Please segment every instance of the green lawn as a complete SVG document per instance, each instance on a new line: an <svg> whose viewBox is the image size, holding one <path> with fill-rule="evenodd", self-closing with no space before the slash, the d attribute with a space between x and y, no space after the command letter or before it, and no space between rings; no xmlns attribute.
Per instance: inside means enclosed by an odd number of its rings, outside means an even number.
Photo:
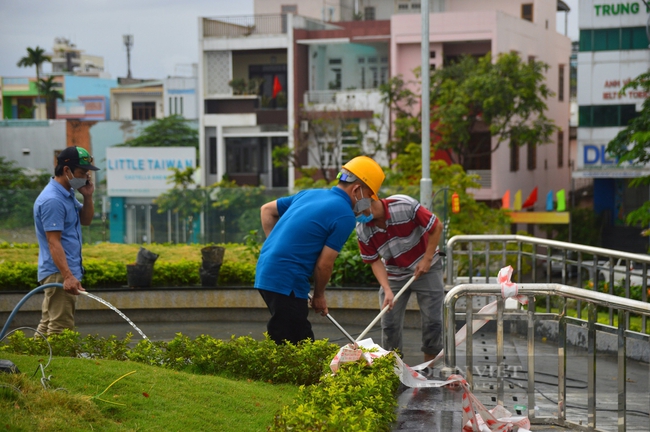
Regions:
<svg viewBox="0 0 650 432"><path fill-rule="evenodd" d="M24 374L18 375L0 374L0 385L9 384L21 388L22 394L6 388L0 388L0 429L11 431L261 431L271 424L274 416L297 395L298 387L290 385L275 385L247 380L237 381L215 376L196 375L125 361L95 360L55 357L45 373L51 377L51 388L60 390L43 390L39 382L40 372L33 378L32 373L43 358L2 353L1 358L13 361ZM121 379L104 392L114 381L132 371L136 372ZM105 392L98 398L90 399Z"/></svg>

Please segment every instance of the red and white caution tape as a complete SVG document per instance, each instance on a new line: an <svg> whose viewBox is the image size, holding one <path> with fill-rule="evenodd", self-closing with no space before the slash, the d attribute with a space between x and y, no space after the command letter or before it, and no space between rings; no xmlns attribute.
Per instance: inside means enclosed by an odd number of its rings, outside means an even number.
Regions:
<svg viewBox="0 0 650 432"><path fill-rule="evenodd" d="M463 432L486 432L511 431L515 425L520 432L527 432L531 424L526 416L515 417L502 406L498 405L491 410L486 409L484 405L472 394L467 383L461 375L452 375L446 381L429 380L419 372L444 356L444 349L433 360L411 367L407 365L393 352L396 359L395 371L404 385L415 388L432 387L441 387L451 385L459 385L463 391ZM358 361L362 356L368 364L372 364L373 359L391 354L368 338L357 342L358 347L365 348L366 352L356 348L352 343L341 348L330 364L331 372L336 373L342 363ZM509 266L500 270L496 280L501 284L502 298L514 298L523 304L527 304L527 297L518 295L518 286L509 280L514 270ZM466 325L455 334L455 341L456 347L466 340L467 334ZM494 314L497 310L497 302L495 301L480 309L479 314ZM473 332L477 331L490 320L473 320Z"/></svg>

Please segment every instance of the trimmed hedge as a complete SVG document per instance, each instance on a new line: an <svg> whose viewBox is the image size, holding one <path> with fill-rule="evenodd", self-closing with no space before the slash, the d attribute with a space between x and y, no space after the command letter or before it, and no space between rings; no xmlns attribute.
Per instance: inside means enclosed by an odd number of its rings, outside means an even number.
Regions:
<svg viewBox="0 0 650 432"><path fill-rule="evenodd" d="M199 274L200 262L182 260L178 262L162 262L154 264L154 270L152 286L183 286L200 285L200 278ZM122 263L91 259L83 261L86 271L83 281L84 287L93 288L120 287L127 284L126 265ZM23 290L28 291L38 286L37 277L37 265L30 263L8 263L0 263L0 291L16 291ZM218 284L224 286L252 286L255 278L255 266L251 264L225 261L221 267Z"/></svg>

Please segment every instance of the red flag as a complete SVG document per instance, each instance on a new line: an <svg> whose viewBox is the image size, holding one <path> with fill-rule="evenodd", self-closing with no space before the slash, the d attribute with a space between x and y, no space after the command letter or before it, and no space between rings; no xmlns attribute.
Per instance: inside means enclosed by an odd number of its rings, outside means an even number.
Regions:
<svg viewBox="0 0 650 432"><path fill-rule="evenodd" d="M521 208L526 208L534 206L537 201L538 195L538 189L536 186L523 204Z"/></svg>
<svg viewBox="0 0 650 432"><path fill-rule="evenodd" d="M510 191L508 190L507 189L502 198L502 208L505 209L510 209Z"/></svg>
<svg viewBox="0 0 650 432"><path fill-rule="evenodd" d="M275 98L279 92L280 92L284 89L283 88L277 76L274 76L272 98Z"/></svg>

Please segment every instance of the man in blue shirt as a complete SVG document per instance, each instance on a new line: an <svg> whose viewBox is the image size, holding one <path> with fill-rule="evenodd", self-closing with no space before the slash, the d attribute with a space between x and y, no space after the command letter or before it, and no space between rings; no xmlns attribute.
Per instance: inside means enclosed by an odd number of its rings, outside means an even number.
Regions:
<svg viewBox="0 0 650 432"><path fill-rule="evenodd" d="M314 292L311 303L314 310L324 316L328 313L325 292L337 256L355 226L355 215L360 214L369 207L372 200L378 200L377 193L385 177L382 168L370 157L362 156L353 159L344 166L338 176L339 184L330 190L308 190L265 204L261 209L261 223L267 238L262 248L257 264L255 286L259 291L272 315L267 325L267 330L272 340L279 344L286 340L294 344L305 339L315 339L308 317L308 296L311 288L309 279L313 276Z"/></svg>
<svg viewBox="0 0 650 432"><path fill-rule="evenodd" d="M83 276L82 257L81 253L82 245L81 225L90 225L94 214L93 194L94 188L90 172L99 169L92 165L93 158L82 147L68 147L58 155L54 175L36 200L34 206L34 217L36 233L39 245L38 280L40 285L51 283L62 283L64 288L46 288L42 308L42 317L37 330L46 335L60 333L65 329L74 329L74 317L76 297L81 291L85 291L80 282ZM76 190L85 198L82 205L75 197Z"/></svg>

